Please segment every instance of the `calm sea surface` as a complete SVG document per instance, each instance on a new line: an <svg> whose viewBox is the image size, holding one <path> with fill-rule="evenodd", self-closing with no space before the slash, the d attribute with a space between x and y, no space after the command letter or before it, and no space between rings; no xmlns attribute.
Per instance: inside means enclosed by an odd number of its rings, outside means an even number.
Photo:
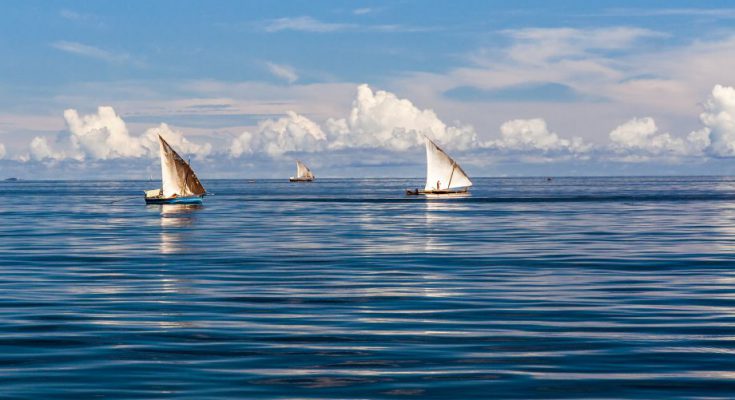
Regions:
<svg viewBox="0 0 735 400"><path fill-rule="evenodd" d="M421 186L421 179L320 180L312 184L290 184L286 181L204 180L205 187L213 193L201 207L145 206L141 190L158 187L156 182L0 182L0 398L297 398L301 399L402 398L593 398L729 399L735 397L735 178L692 178L628 178L476 179L470 197L431 199L403 196L404 188Z"/></svg>

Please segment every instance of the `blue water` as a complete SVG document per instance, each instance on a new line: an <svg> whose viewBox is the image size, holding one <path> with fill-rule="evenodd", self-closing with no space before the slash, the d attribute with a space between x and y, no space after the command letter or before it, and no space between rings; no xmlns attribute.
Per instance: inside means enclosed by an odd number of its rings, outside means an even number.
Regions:
<svg viewBox="0 0 735 400"><path fill-rule="evenodd" d="M403 196L404 188L420 186L420 180L320 180L312 184L291 184L285 181L203 180L212 195L202 206L145 206L141 190L158 187L154 182L0 182L0 396L7 398L252 398L256 399L553 398L696 398L735 398L735 178L692 178L628 178L476 179L470 197L442 199Z"/></svg>

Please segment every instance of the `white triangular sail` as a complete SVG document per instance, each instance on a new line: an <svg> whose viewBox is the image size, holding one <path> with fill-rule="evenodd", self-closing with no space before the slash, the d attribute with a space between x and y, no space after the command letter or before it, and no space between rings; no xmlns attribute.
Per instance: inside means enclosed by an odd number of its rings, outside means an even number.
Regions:
<svg viewBox="0 0 735 400"><path fill-rule="evenodd" d="M427 159L427 175L425 189L426 191L435 190L453 190L466 188L472 186L472 183L466 174L458 164L431 140L425 136Z"/></svg>
<svg viewBox="0 0 735 400"><path fill-rule="evenodd" d="M314 179L314 176L312 172L305 164L300 161L297 160L296 163L297 169L296 178L301 179Z"/></svg>
<svg viewBox="0 0 735 400"><path fill-rule="evenodd" d="M199 196L204 195L206 191L187 162L159 135L161 165L162 171L162 193L163 197L168 198L175 195L179 197L194 196Z"/></svg>

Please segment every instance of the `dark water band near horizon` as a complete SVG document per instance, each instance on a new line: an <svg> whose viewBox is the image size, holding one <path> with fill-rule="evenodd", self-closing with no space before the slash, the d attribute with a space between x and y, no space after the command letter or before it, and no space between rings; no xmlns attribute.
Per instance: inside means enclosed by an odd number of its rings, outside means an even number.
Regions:
<svg viewBox="0 0 735 400"><path fill-rule="evenodd" d="M729 399L735 397L735 177L638 178L476 179L470 196L444 199L404 196L404 189L421 187L421 179L321 180L306 185L270 180L215 180L202 182L211 193L202 206L145 206L142 191L157 187L147 181L0 182L0 394L1 398L354 399L585 398Z"/></svg>

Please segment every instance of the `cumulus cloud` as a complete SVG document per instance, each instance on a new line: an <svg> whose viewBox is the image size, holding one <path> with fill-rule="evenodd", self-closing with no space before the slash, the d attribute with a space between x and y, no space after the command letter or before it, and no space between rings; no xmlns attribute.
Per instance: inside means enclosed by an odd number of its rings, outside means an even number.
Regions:
<svg viewBox="0 0 735 400"><path fill-rule="evenodd" d="M279 156L287 152L300 151L314 151L325 148L327 137L319 125L307 118L292 111L288 111L285 117L276 120L270 119L261 122L253 132L246 131L231 142L230 155L237 157L243 154L250 154L263 151L272 156Z"/></svg>
<svg viewBox="0 0 735 400"><path fill-rule="evenodd" d="M614 151L622 153L636 152L654 155L668 154L675 155L684 155L688 153L689 149L686 142L680 138L674 138L668 133L658 133L658 129L653 118L646 117L644 118L634 118L617 127L609 133L609 137L611 141L611 147Z"/></svg>
<svg viewBox="0 0 735 400"><path fill-rule="evenodd" d="M200 158L208 155L211 151L211 144L199 145L191 142L184 138L182 133L171 128L165 124L149 129L142 136L132 136L129 132L125 123L112 107L98 107L96 114L81 115L74 109L65 109L64 116L68 130L64 135L50 142L46 137L36 137L31 141L29 149L29 158L36 160L50 159L55 160L73 159L79 161L87 159L101 160L121 158L154 157L158 155L158 134L162 136L180 152L186 154L193 154Z"/></svg>
<svg viewBox="0 0 735 400"><path fill-rule="evenodd" d="M464 150L477 146L477 136L472 126L448 126L440 120L432 109L420 109L406 99L401 99L392 93L380 90L375 92L365 83L357 88L357 95L353 103L349 117L342 119L329 119L326 124L331 137L330 147L337 149L354 147L369 148L385 148L396 151L402 151L414 146L422 144L424 135L436 140L449 148Z"/></svg>
<svg viewBox="0 0 735 400"><path fill-rule="evenodd" d="M81 161L85 158L81 152L68 149L60 149L58 144L57 149L53 149L47 138L41 137L36 137L30 142L29 149L29 155L21 157L21 160L26 161L29 159L38 160L56 160L73 159L79 161ZM73 147L73 142L69 142L69 147Z"/></svg>
<svg viewBox="0 0 735 400"><path fill-rule="evenodd" d="M415 146L423 145L424 134L451 149L465 150L478 146L478 141L474 129L470 126L448 126L438 118L432 110L418 108L409 101L386 91L373 92L368 85L360 85L349 116L345 118L327 120L324 129L308 118L291 111L285 117L275 120L271 119L261 122L254 131L245 131L231 143L230 155L236 157L246 153L250 154L262 151L271 156L279 156L287 152L333 150L357 148L382 148L394 151L403 151Z"/></svg>
<svg viewBox="0 0 735 400"><path fill-rule="evenodd" d="M634 118L619 126L610 132L611 148L615 153L636 156L641 160L647 159L651 156L698 156L709 155L717 157L728 157L735 156L735 88L721 85L717 85L712 89L710 97L703 103L704 110L699 116L703 127L690 133L685 137L681 138L675 137L668 133L660 133L653 118Z"/></svg>
<svg viewBox="0 0 735 400"><path fill-rule="evenodd" d="M147 129L143 136L139 138L140 142L147 150L145 156L150 157L159 157L159 144L158 137L159 135L165 139L178 153L182 155L186 154L191 155L200 160L205 158L212 153L212 147L210 143L199 144L192 142L185 138L183 132L173 129L165 123L161 123L159 126Z"/></svg>
<svg viewBox="0 0 735 400"><path fill-rule="evenodd" d="M700 119L704 126L701 130L693 132L689 136L708 137L709 141L708 151L713 155L722 157L735 155L735 88L720 85L716 85L712 90L711 95L708 100L704 103L704 112L700 114Z"/></svg>
<svg viewBox="0 0 735 400"><path fill-rule="evenodd" d="M130 136L125 123L116 113L112 107L98 107L97 114L92 114L80 116L76 110L68 109L64 111L64 117L68 128L71 133L74 144L85 154L95 159L103 159L123 157L140 157L146 152L139 140Z"/></svg>
<svg viewBox="0 0 735 400"><path fill-rule="evenodd" d="M590 150L591 145L585 143L581 138L577 137L570 139L563 139L556 133L550 131L545 120L540 118L522 119L511 120L504 123L500 126L501 136L500 140L492 140L484 145L487 147L504 150L551 153L549 152L583 153Z"/></svg>

